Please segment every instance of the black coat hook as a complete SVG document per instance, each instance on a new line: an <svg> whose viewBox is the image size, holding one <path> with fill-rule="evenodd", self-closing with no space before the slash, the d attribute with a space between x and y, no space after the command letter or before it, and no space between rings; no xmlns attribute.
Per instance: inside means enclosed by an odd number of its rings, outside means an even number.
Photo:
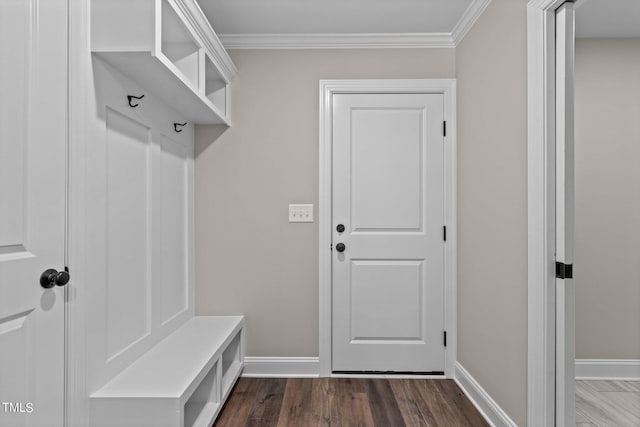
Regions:
<svg viewBox="0 0 640 427"><path fill-rule="evenodd" d="M187 122L183 123L174 123L174 128L175 132L182 132L182 129L178 129L178 126L182 126L180 127L187 125Z"/></svg>
<svg viewBox="0 0 640 427"><path fill-rule="evenodd" d="M134 104L132 104L132 99L134 99L134 98L139 100L143 98L144 98L144 94L138 97L138 96L127 95L128 102L130 107L134 108L138 106L139 105L138 103Z"/></svg>

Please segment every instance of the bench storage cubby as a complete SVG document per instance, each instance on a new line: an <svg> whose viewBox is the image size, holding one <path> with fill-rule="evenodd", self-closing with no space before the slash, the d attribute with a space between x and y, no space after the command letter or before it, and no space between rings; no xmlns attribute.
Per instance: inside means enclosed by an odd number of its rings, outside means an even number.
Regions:
<svg viewBox="0 0 640 427"><path fill-rule="evenodd" d="M240 316L195 316L151 349L101 388L91 395L92 417L97 427L133 426L174 427L200 427L211 426L242 370L244 357L244 318Z"/></svg>

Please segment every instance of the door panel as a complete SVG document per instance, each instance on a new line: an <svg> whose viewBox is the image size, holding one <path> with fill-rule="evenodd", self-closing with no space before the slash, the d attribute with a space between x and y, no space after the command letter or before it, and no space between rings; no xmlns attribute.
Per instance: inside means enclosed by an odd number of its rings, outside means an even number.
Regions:
<svg viewBox="0 0 640 427"><path fill-rule="evenodd" d="M422 174L421 137L423 112L420 108L408 109L386 109L354 108L351 112L351 123L353 138L351 142L352 217L351 224L354 231L375 231L379 232L412 231L420 231L422 221ZM397 139L396 135L404 135ZM377 144L371 144L374 139Z"/></svg>
<svg viewBox="0 0 640 427"><path fill-rule="evenodd" d="M45 289L39 283L40 274L47 268L63 269L65 264L66 156L66 45L66 0L3 0L0 4L0 55L4 64L0 67L0 191L0 403L0 425L23 426L49 426L62 424L64 403L64 288L56 287Z"/></svg>
<svg viewBox="0 0 640 427"><path fill-rule="evenodd" d="M442 337L444 326L444 246L442 228L444 224L443 135L443 96L436 94L338 94L333 98L333 244L333 349L332 370L337 371L403 371L424 372L444 371L444 347ZM343 243L346 248L343 253L336 250L337 243ZM338 223L346 226L343 232L336 231Z"/></svg>
<svg viewBox="0 0 640 427"><path fill-rule="evenodd" d="M375 260L352 260L351 285L352 294L351 307L352 315L351 336L352 342L396 340L423 342L422 320L424 316L422 304L423 261Z"/></svg>

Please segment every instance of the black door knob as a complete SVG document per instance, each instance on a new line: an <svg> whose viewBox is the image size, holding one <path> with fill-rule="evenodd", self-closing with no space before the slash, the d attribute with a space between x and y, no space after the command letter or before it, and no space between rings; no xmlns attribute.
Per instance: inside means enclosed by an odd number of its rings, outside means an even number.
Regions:
<svg viewBox="0 0 640 427"><path fill-rule="evenodd" d="M346 248L345 244L343 243L338 243L336 246L337 253L338 252L344 252L344 251Z"/></svg>
<svg viewBox="0 0 640 427"><path fill-rule="evenodd" d="M341 233L345 231L345 226L342 224L338 224L336 228L337 232Z"/></svg>
<svg viewBox="0 0 640 427"><path fill-rule="evenodd" d="M43 288L51 288L55 286L65 286L69 282L70 278L68 271L58 271L54 269L46 269L42 274L40 278L40 283Z"/></svg>

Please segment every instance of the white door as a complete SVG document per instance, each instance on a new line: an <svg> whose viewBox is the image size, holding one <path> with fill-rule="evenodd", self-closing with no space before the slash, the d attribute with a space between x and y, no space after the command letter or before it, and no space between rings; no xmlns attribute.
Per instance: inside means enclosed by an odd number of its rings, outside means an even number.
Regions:
<svg viewBox="0 0 640 427"><path fill-rule="evenodd" d="M575 288L572 273L574 246L574 91L574 47L575 43L574 24L574 3L565 3L556 12L556 260L558 264L556 283L556 426L575 426Z"/></svg>
<svg viewBox="0 0 640 427"><path fill-rule="evenodd" d="M66 0L0 0L0 162L0 426L58 426L63 424L65 367L64 356L64 310L65 288L55 285L47 290L41 286L40 277L45 269L63 270L65 265L65 244L66 128L67 124L66 103L66 33Z"/></svg>
<svg viewBox="0 0 640 427"><path fill-rule="evenodd" d="M444 327L444 190L443 141L444 100L442 94L335 94L333 100L332 192L333 196L332 309L332 371L443 372L445 364Z"/></svg>

